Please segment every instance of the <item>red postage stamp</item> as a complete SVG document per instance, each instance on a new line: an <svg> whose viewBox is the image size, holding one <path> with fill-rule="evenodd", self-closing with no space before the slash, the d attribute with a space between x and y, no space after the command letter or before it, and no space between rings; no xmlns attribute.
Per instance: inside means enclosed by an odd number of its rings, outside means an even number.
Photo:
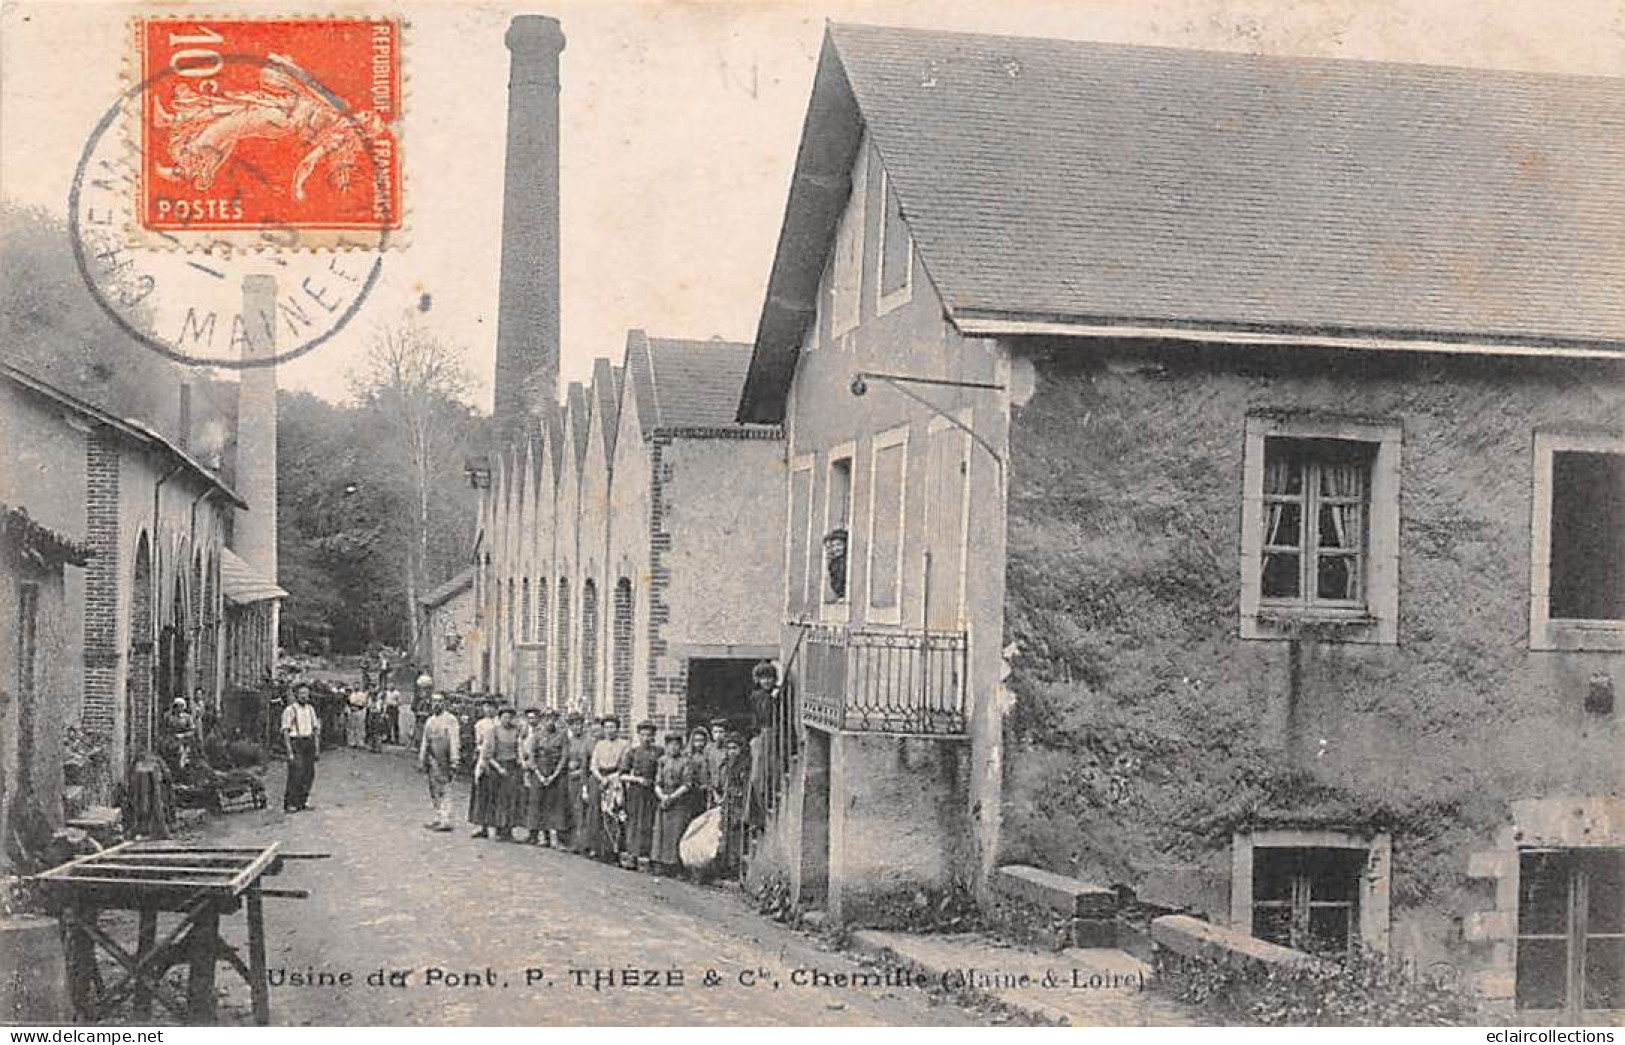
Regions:
<svg viewBox="0 0 1625 1045"><path fill-rule="evenodd" d="M317 246L372 242L402 227L402 181L397 129L402 101L401 22L386 18L261 19L167 16L135 19L135 42L139 56L139 194L135 209L137 229L175 241L180 233L206 232L212 242Z"/></svg>

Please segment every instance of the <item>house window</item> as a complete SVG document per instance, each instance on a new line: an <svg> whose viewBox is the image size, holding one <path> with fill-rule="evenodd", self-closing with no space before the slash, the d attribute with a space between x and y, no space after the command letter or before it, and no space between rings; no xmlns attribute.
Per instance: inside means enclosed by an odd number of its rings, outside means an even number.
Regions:
<svg viewBox="0 0 1625 1045"><path fill-rule="evenodd" d="M1625 649L1625 439L1609 434L1539 433L1535 435L1531 564L1531 646L1537 649Z"/></svg>
<svg viewBox="0 0 1625 1045"><path fill-rule="evenodd" d="M867 574L870 618L881 623L899 623L901 610L902 556L906 492L906 472L908 428L904 426L875 437L872 451L870 516L868 538L869 559Z"/></svg>
<svg viewBox="0 0 1625 1045"><path fill-rule="evenodd" d="M881 231L879 298L877 312L884 313L907 301L910 297L913 245L908 227L904 219L899 199L888 175L883 171L881 177L882 196L884 209Z"/></svg>
<svg viewBox="0 0 1625 1045"><path fill-rule="evenodd" d="M852 452L848 448L843 454L831 457L828 467L823 544L824 565L823 590L823 604L846 604L850 567L850 524L852 469Z"/></svg>
<svg viewBox="0 0 1625 1045"><path fill-rule="evenodd" d="M809 608L807 577L808 573L809 549L812 538L812 501L813 469L811 460L805 458L793 464L789 474L789 488L788 531L786 537L786 610L794 619L803 616Z"/></svg>
<svg viewBox="0 0 1625 1045"><path fill-rule="evenodd" d="M1582 1011L1625 1009L1625 849L1529 849L1520 853L1515 998L1519 1009Z"/></svg>
<svg viewBox="0 0 1625 1045"><path fill-rule="evenodd" d="M1339 441L1268 438L1265 445L1264 528L1260 573L1261 595L1268 603L1300 608L1364 609L1364 578L1367 540L1366 530L1371 452L1369 444Z"/></svg>
<svg viewBox="0 0 1625 1045"><path fill-rule="evenodd" d="M1553 453L1550 553L1550 616L1555 619L1602 620L1625 620L1625 454L1573 451Z"/></svg>
<svg viewBox="0 0 1625 1045"><path fill-rule="evenodd" d="M829 271L828 289L830 306L830 335L838 338L859 325L863 256L865 201L869 148L866 135L860 144L852 172L851 189L846 207L838 225Z"/></svg>
<svg viewBox="0 0 1625 1045"><path fill-rule="evenodd" d="M1397 424L1292 414L1260 414L1246 418L1241 557L1241 636L1250 639L1290 638L1310 627L1323 640L1393 644L1398 637L1399 490L1401 430Z"/></svg>
<svg viewBox="0 0 1625 1045"><path fill-rule="evenodd" d="M1345 954L1359 937L1359 886L1367 856L1363 850L1331 848L1266 848L1255 851L1252 882L1253 902L1251 934L1260 939L1312 953L1332 955Z"/></svg>
<svg viewBox="0 0 1625 1045"><path fill-rule="evenodd" d="M963 626L962 613L965 582L965 560L969 505L971 441L966 430L972 423L972 413L967 408L956 418L965 428L956 427L943 418L934 418L930 424L925 503L927 556L922 597L927 628L953 631Z"/></svg>
<svg viewBox="0 0 1625 1045"><path fill-rule="evenodd" d="M1261 939L1308 952L1330 955L1344 954L1357 947L1385 954L1389 944L1391 838L1383 833L1325 828L1261 829L1236 834L1232 851L1231 926Z"/></svg>

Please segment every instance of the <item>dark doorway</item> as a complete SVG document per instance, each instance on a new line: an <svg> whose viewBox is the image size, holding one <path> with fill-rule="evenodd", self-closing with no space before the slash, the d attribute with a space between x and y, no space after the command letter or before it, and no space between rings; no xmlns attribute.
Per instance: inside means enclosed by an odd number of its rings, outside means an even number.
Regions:
<svg viewBox="0 0 1625 1045"><path fill-rule="evenodd" d="M757 661L753 659L723 658L693 658L688 661L687 686L688 726L708 725L716 718L726 719L731 727L746 732L752 730L752 714L748 699L752 686L751 672Z"/></svg>

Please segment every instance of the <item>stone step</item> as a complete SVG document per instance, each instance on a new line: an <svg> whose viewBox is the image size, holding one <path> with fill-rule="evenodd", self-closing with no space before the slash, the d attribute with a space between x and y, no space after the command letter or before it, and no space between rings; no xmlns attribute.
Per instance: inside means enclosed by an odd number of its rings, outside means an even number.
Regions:
<svg viewBox="0 0 1625 1045"><path fill-rule="evenodd" d="M991 883L995 892L1004 896L1051 909L1067 917L1078 918L1108 919L1115 916L1118 905L1117 894L1113 889L1026 865L1008 865L997 869Z"/></svg>

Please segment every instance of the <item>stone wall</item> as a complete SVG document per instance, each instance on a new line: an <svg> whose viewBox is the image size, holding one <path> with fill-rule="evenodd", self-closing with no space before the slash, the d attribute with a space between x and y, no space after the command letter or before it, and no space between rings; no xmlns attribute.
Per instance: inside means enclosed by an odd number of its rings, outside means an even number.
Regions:
<svg viewBox="0 0 1625 1045"><path fill-rule="evenodd" d="M1460 925L1483 902L1467 879L1467 858L1510 822L1512 802L1541 796L1618 794L1619 715L1587 712L1583 697L1592 676L1625 677L1621 653L1530 650L1532 436L1537 428L1619 429L1625 422L1625 382L1617 365L1571 361L1256 349L1027 342L1014 347L1040 375L1032 401L1013 410L1006 636L1016 649L1010 686L1018 699L1006 724L1005 858L1157 894L1156 882L1228 877L1232 831L1266 823L1380 828L1392 833L1393 948L1423 962L1448 951L1467 961ZM1357 418L1400 426L1397 641L1353 643L1318 634L1244 641L1240 636L1242 482L1248 414L1258 410ZM1192 896L1143 895L1150 902L1185 907ZM1223 896L1209 896L1204 914L1223 920Z"/></svg>
<svg viewBox="0 0 1625 1045"><path fill-rule="evenodd" d="M853 733L832 734L829 741L828 832L829 915L838 922L906 926L918 923L921 903L936 905L945 893L968 892L974 888L969 815L964 799L969 787L969 746L966 742Z"/></svg>
<svg viewBox="0 0 1625 1045"><path fill-rule="evenodd" d="M469 586L434 608L426 615L426 627L429 633L425 638L431 652L430 671L438 690L448 692L462 688L474 689L478 669L475 640L476 608L473 586ZM455 651L445 648L448 634L460 636L461 644Z"/></svg>

